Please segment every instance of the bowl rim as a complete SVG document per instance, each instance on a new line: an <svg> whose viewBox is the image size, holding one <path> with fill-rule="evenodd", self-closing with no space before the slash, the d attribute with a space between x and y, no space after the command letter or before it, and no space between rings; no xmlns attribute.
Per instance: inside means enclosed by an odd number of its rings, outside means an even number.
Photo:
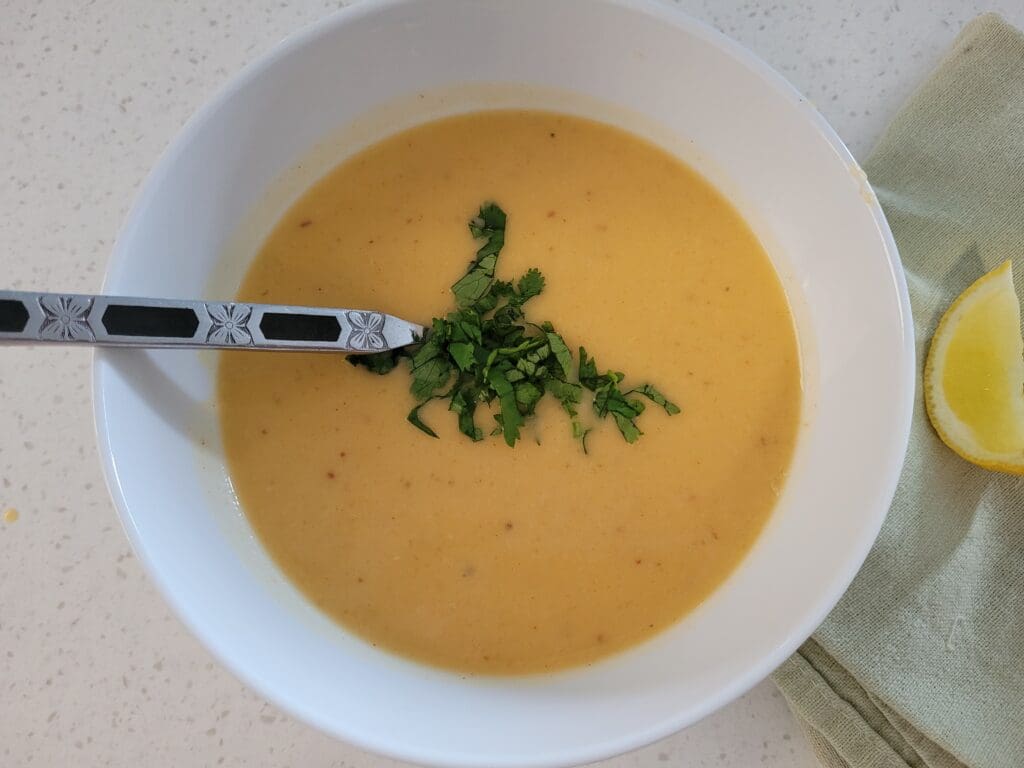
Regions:
<svg viewBox="0 0 1024 768"><path fill-rule="evenodd" d="M682 711L626 736L541 755L530 761L491 761L495 767L518 765L545 766L578 765L638 749L694 724L750 690L769 675L807 639L834 608L862 566L882 527L899 480L907 453L916 388L916 359L914 329L907 283L895 240L877 198L871 192L865 202L880 236L897 296L901 330L902 390L896 394L901 416L893 431L898 457L879 481L879 498L885 501L871 519L866 519L857 540L852 542L847 566L833 577L841 587L808 612L793 626L786 643L780 644L697 708L697 713ZM94 355L92 376L94 423L104 477L125 533L150 579L172 611L213 657L243 683L297 719L366 750L402 760L435 765L477 766L480 758L453 750L441 755L402 747L354 732L304 707L300 702L267 685L221 649L216 639L192 618L186 606L176 598L171 585L152 560L133 522L114 458L104 394L106 372L99 355ZM115 239L115 246L104 275L103 292L116 282L127 257L118 249L185 148L225 101L293 52L344 25L398 7L421 4L423 0L361 0L314 21L286 37L239 70L204 101L171 140L146 178ZM797 109L851 170L863 174L859 164L828 122L789 81L751 51L708 24L657 0L594 0L602 4L641 14L704 40L735 59L760 78L763 85Z"/></svg>

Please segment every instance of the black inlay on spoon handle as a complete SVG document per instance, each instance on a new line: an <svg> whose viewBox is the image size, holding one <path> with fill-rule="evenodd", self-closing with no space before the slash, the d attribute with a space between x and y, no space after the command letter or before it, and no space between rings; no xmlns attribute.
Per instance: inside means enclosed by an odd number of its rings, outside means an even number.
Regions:
<svg viewBox="0 0 1024 768"><path fill-rule="evenodd" d="M336 316L329 314L312 314L264 312L259 327L267 340L319 342L335 342L340 339L342 328Z"/></svg>
<svg viewBox="0 0 1024 768"><path fill-rule="evenodd" d="M199 325L199 321L194 310L190 308L143 306L120 304L111 304L104 310L101 321L108 335L115 336L172 338L190 339L194 337Z"/></svg>
<svg viewBox="0 0 1024 768"><path fill-rule="evenodd" d="M20 333L24 331L29 319L29 313L22 301L14 299L0 299L0 332L11 333Z"/></svg>

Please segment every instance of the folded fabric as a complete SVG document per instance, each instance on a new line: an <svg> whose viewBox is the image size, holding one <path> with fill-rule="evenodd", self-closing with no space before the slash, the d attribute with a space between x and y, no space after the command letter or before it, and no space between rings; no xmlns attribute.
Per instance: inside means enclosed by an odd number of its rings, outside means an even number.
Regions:
<svg viewBox="0 0 1024 768"><path fill-rule="evenodd" d="M882 532L854 583L811 640L777 670L774 678L807 733L822 763L830 768L1024 768L1024 479L988 472L963 461L941 443L928 421L921 397L920 369L939 318L956 296L978 277L1008 258L1016 259L1018 295L1024 285L1024 35L992 14L973 20L960 34L951 53L897 115L864 167L891 224L908 278L917 336L918 388L909 451L900 484Z"/></svg>

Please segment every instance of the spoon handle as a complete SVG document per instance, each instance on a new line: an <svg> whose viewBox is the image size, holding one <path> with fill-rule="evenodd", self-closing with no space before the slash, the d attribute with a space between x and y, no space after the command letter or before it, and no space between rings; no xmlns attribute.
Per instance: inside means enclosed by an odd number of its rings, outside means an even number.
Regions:
<svg viewBox="0 0 1024 768"><path fill-rule="evenodd" d="M225 302L0 291L0 345L15 343L65 343L123 347L327 351L351 353L371 353L397 348L414 342L424 331L423 327L377 311Z"/></svg>

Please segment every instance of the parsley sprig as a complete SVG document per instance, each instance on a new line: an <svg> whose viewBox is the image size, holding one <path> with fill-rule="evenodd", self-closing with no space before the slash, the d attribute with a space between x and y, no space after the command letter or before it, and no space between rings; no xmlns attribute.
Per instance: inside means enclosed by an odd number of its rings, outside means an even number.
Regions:
<svg viewBox="0 0 1024 768"><path fill-rule="evenodd" d="M432 438L438 435L420 418L421 409L433 400L447 400L449 410L456 414L460 431L476 442L485 438L475 419L479 407L490 410L496 423L491 435L502 435L509 446L514 446L526 421L534 415L538 403L546 393L555 398L568 416L573 434L585 451L588 432L578 413L586 395L599 419L611 415L625 440L632 444L643 434L635 422L646 407L640 395L674 415L681 410L650 383L622 391L623 373L609 370L602 373L584 347L579 348L577 365L565 341L549 322L533 323L526 320L524 306L543 291L546 281L538 269L530 269L515 282L495 279L495 270L505 240L506 214L498 205L488 202L468 224L474 238L484 241L465 273L451 288L457 309L433 321L421 340L409 347L371 355L349 355L349 362L381 375L389 373L403 360L407 361L412 379L410 389L417 402L407 419Z"/></svg>

